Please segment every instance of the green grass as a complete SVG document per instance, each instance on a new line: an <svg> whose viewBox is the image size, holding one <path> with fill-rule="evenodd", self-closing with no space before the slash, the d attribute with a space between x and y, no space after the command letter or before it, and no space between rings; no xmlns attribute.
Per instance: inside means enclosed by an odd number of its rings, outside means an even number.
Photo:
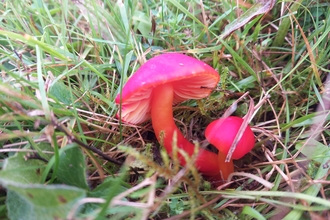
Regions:
<svg viewBox="0 0 330 220"><path fill-rule="evenodd" d="M330 115L329 86L330 58L330 4L326 1L278 1L267 16L256 16L248 23L228 36L224 35L250 6L236 5L236 1L198 1L153 0L107 1L86 0L82 1L27 1L5 0L0 2L0 167L0 214L1 218L20 219L88 218L95 219L181 219L310 219L320 217L329 218L329 205ZM118 108L113 101L127 80L145 61L158 54L170 51L179 51L207 62L219 72L222 80L210 97L200 101L190 100L174 108L174 114L188 137L204 144L204 129L210 121L218 118L239 98L248 91L256 108L249 110L250 100L246 98L239 102L234 114L242 117L252 113L251 122L257 141L254 151L235 163L237 172L230 183L217 189L214 185L201 177L191 163L183 168L169 159L154 137L150 122L142 125L129 125L121 123L115 116Z"/></svg>

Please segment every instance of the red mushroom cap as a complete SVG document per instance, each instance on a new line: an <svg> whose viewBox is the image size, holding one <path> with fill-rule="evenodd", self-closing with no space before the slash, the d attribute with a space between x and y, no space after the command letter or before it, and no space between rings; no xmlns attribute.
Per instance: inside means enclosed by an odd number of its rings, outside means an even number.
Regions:
<svg viewBox="0 0 330 220"><path fill-rule="evenodd" d="M240 128L243 122L242 118L234 116L231 116L227 118L221 118L210 123L206 129L205 134L207 140L226 156L234 140L236 135ZM254 135L250 127L251 126L247 126L232 155L232 159L240 159L250 151L254 147L255 141Z"/></svg>
<svg viewBox="0 0 330 220"><path fill-rule="evenodd" d="M203 62L191 57L182 54L172 53L168 53L157 56L149 60L137 70L133 76L129 78L121 93L117 95L115 102L122 105L121 114L122 120L134 124L142 123L150 118L150 103L154 88L162 84L170 83L173 85L174 93L173 100L174 104L190 99L198 99L203 98L209 95L213 88L215 88L219 80L219 74L211 67Z"/></svg>

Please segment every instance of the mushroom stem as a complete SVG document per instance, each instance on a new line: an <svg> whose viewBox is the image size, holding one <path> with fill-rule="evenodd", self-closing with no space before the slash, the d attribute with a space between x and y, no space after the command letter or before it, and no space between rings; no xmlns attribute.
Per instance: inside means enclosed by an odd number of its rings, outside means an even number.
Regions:
<svg viewBox="0 0 330 220"><path fill-rule="evenodd" d="M234 167L232 158L229 162L225 162L226 158L226 154L223 153L219 151L218 156L219 168L220 176L223 181L227 181L230 174L234 172Z"/></svg>
<svg viewBox="0 0 330 220"><path fill-rule="evenodd" d="M154 88L153 95L151 103L151 113L152 125L156 136L158 141L164 146L170 156L172 157L172 152L173 136L176 132L177 140L177 144L178 148L184 150L189 156L193 155L195 146L186 139L181 132L177 127L174 122L173 117L173 111L172 107L173 99L173 87L169 82ZM203 149L199 149L198 155L195 163L198 170L203 174L209 176L213 176L218 174L219 170L218 160L218 156L214 153ZM181 165L184 166L186 162L183 157L183 156L178 153L178 157Z"/></svg>
<svg viewBox="0 0 330 220"><path fill-rule="evenodd" d="M221 118L214 121L209 124L206 129L205 134L207 140L219 150L218 157L219 155L219 165L220 175L222 175L222 180L227 180L230 173L234 172L233 161L225 162L228 153L239 132L240 132L240 138L236 144L236 148L232 154L232 159L239 159L249 152L253 147L255 142L254 135L250 127L246 124L243 131L240 130L245 120L236 116L230 116L226 118Z"/></svg>

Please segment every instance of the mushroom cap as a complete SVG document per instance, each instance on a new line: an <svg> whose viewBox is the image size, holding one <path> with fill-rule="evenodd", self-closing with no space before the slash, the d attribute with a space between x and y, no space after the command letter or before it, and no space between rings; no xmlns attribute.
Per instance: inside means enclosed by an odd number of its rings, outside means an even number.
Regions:
<svg viewBox="0 0 330 220"><path fill-rule="evenodd" d="M205 131L205 135L208 141L226 156L234 140L236 135L240 128L243 122L242 118L234 116L231 116L227 118L221 118L210 123L207 127ZM232 155L232 159L240 159L250 151L254 147L255 141L254 135L249 125L248 125L243 133L242 137L238 142L235 150Z"/></svg>
<svg viewBox="0 0 330 220"><path fill-rule="evenodd" d="M173 102L176 104L189 99L200 99L208 96L215 87L219 81L219 75L217 71L205 63L194 58L182 54L174 53L169 53L157 56L149 60L144 64L132 75L124 86L121 93L117 95L115 101L118 105L121 101L121 117L123 121L134 124L138 124L150 119L151 111L151 101L153 93L153 89L159 85L167 83L172 83L174 92Z"/></svg>

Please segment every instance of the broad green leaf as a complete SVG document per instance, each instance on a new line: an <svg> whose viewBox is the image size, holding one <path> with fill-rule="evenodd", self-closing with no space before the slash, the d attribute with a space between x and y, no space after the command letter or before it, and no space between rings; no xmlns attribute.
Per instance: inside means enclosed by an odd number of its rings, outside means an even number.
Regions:
<svg viewBox="0 0 330 220"><path fill-rule="evenodd" d="M68 185L74 186L87 190L89 189L87 182L86 175L86 164L84 155L81 150L78 146L76 146L64 151L60 154L60 158L59 165L57 172L57 178L62 182Z"/></svg>
<svg viewBox="0 0 330 220"><path fill-rule="evenodd" d="M94 189L90 192L88 193L88 197L99 198L101 198L106 199L110 193L114 193L114 197L115 196L129 189L130 185L126 183L119 178L116 179L111 177L108 177L100 184ZM85 205L82 211L84 214L93 213L95 209L98 209L103 206L103 204L91 203ZM107 214L118 214L118 213L127 211L127 209L131 209L132 212L132 207L111 207L108 211L107 209ZM125 198L122 200L126 200Z"/></svg>
<svg viewBox="0 0 330 220"><path fill-rule="evenodd" d="M30 220L42 220L65 219L75 203L79 200L85 197L85 191L77 188L63 185L53 185L29 184L11 184L6 186L8 190L7 198L6 202L8 211L8 216L13 220L19 219Z"/></svg>
<svg viewBox="0 0 330 220"><path fill-rule="evenodd" d="M13 156L5 160L3 170L0 171L0 184L4 186L7 190L7 194L6 205L10 219L41 219L45 220L50 219L64 219L73 206L79 199L84 198L86 193L84 189L80 189L75 187L63 185L45 185L41 184L41 175L46 164L42 161L33 159L26 159L27 153L18 153ZM76 157L81 158L82 156L75 152ZM76 171L83 175L84 175L84 172ZM81 161L81 160L76 160L73 162ZM66 158L62 160L65 162Z"/></svg>
<svg viewBox="0 0 330 220"><path fill-rule="evenodd" d="M35 139L40 138L40 136L35 136L29 143L34 142L34 145L31 144L27 146L31 146L33 149L37 150L38 154L43 158L47 160L50 160L52 158L54 150L49 142L35 142ZM51 153L45 153L46 151L49 152L53 152Z"/></svg>
<svg viewBox="0 0 330 220"><path fill-rule="evenodd" d="M236 30L247 24L251 19L258 15L267 13L269 11L274 7L276 0L258 0L255 4L244 13L238 18L232 22L228 25L227 25L223 34L221 34L220 38L224 39L226 37L231 33Z"/></svg>
<svg viewBox="0 0 330 220"><path fill-rule="evenodd" d="M129 188L129 185L124 182L122 180L113 178L112 177L108 177L92 191L89 194L89 196L93 197L104 198L112 191L113 191L113 185L118 183L115 182L118 181L122 181L122 183L121 182L120 186L117 191L116 194L117 195L125 191ZM125 185L127 186L124 186Z"/></svg>
<svg viewBox="0 0 330 220"><path fill-rule="evenodd" d="M49 91L49 95L50 94L56 98L59 101L67 105L71 105L72 103L70 88L63 83L64 82L58 81L56 83L52 85Z"/></svg>
<svg viewBox="0 0 330 220"><path fill-rule="evenodd" d="M315 140L310 140L307 145L305 142L300 142L296 144L296 149L300 150L301 148L301 153L307 157L309 159L315 160L316 161L320 163L324 160L324 156L329 150L329 148L321 143Z"/></svg>
<svg viewBox="0 0 330 220"><path fill-rule="evenodd" d="M150 19L146 14L140 11L135 11L135 13L133 17L135 24L137 28L141 33L143 37L148 38L146 37L150 37L149 35L151 31L151 27L152 25Z"/></svg>
<svg viewBox="0 0 330 220"><path fill-rule="evenodd" d="M5 160L3 170L0 171L0 182L7 184L12 182L26 184L36 183L40 183L41 179L41 174L44 168L45 168L45 164L43 161L34 159L30 159L26 160L25 157L28 153L18 153L13 156Z"/></svg>

